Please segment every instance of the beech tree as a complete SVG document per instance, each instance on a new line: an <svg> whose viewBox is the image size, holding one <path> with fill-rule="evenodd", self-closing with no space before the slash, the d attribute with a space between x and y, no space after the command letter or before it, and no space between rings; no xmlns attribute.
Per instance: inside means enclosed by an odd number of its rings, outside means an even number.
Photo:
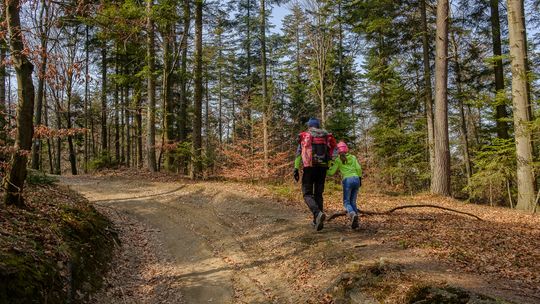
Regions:
<svg viewBox="0 0 540 304"><path fill-rule="evenodd" d="M4 198L4 202L9 205L24 206L23 193L23 188L27 173L27 156L32 146L33 128L34 100L34 88L32 76L34 66L28 59L26 55L26 47L24 43L23 33L21 29L20 14L19 15L20 3L18 0L5 0L4 4L5 10L5 19L9 35L9 42L11 53L12 62L16 72L17 82L18 103L17 107L16 132L14 146L14 153L11 160L11 167L5 176L3 182L3 187L6 194Z"/></svg>
<svg viewBox="0 0 540 304"><path fill-rule="evenodd" d="M531 121L529 106L529 91L527 69L527 56L526 39L524 24L524 4L523 0L507 0L508 12L509 36L511 61L512 69L512 94L515 137L517 160L517 174L518 196L516 208L524 210L533 210L535 203L535 182L532 168L533 156L531 132L527 124Z"/></svg>

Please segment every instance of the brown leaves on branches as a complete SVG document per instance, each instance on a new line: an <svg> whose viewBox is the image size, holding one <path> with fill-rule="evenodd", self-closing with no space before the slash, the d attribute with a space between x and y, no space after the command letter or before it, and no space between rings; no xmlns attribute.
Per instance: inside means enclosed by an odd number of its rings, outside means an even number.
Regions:
<svg viewBox="0 0 540 304"><path fill-rule="evenodd" d="M74 136L79 134L83 134L89 131L88 129L82 128L60 129L54 129L43 125L39 125L34 127L34 138L42 139L45 138L64 138L70 136Z"/></svg>

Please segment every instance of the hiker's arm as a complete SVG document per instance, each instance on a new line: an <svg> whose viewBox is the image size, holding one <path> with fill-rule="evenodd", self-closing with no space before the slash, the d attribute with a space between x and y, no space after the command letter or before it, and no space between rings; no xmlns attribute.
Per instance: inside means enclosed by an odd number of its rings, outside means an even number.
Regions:
<svg viewBox="0 0 540 304"><path fill-rule="evenodd" d="M358 160L355 157L355 166L356 172L361 179L362 176L362 168Z"/></svg>
<svg viewBox="0 0 540 304"><path fill-rule="evenodd" d="M301 155L298 155L295 159L294 164L294 168L298 170L299 170L302 162L302 158Z"/></svg>
<svg viewBox="0 0 540 304"><path fill-rule="evenodd" d="M327 176L333 176L337 171L339 167L339 163L340 163L339 159L337 159L329 164L331 164L331 165L327 172Z"/></svg>
<svg viewBox="0 0 540 304"><path fill-rule="evenodd" d="M296 151L296 157L294 163L294 168L298 170L299 170L302 163L301 149L301 145L299 144Z"/></svg>

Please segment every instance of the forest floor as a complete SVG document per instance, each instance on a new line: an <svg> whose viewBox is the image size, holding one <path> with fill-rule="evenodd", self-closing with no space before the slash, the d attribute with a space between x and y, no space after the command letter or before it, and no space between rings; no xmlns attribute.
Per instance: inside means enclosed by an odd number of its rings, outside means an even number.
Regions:
<svg viewBox="0 0 540 304"><path fill-rule="evenodd" d="M464 204L456 201L427 196L399 197L361 193L359 200L361 208L373 211L383 211L399 205L415 203L429 203L473 213L482 217L483 221L461 215L430 209L403 210L390 215L362 217L360 230L352 231L344 217L327 223L321 232L315 232L311 226L307 209L300 200L299 186L260 186L240 183L175 181L174 177L144 173L110 172L101 176L62 177L60 181L85 195L97 208L114 222L122 244L105 279L105 288L92 298L92 303L401 303L410 302L428 287L454 286L469 291L470 304L477 293L516 303L540 303L540 248L540 217L506 209ZM330 186L327 192L328 212L340 211L339 187ZM437 297L432 294L423 298Z"/></svg>

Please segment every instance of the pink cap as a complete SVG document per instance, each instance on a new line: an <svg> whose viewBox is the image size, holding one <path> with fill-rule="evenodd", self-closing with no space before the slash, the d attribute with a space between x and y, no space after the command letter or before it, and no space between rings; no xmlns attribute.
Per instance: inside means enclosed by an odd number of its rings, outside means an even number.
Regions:
<svg viewBox="0 0 540 304"><path fill-rule="evenodd" d="M346 143L341 141L337 144L338 152L341 153L347 153L348 151L348 147Z"/></svg>

